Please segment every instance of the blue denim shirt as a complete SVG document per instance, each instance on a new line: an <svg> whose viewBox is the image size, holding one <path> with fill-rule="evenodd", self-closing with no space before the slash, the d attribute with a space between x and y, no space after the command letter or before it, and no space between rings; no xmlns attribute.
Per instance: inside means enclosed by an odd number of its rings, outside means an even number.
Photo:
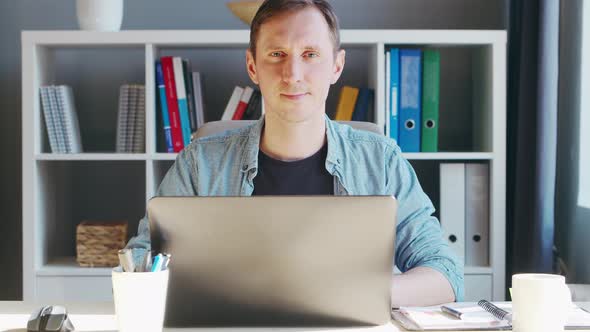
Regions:
<svg viewBox="0 0 590 332"><path fill-rule="evenodd" d="M464 296L464 283L463 266L444 240L439 221L432 215L434 208L430 200L423 191L409 162L402 157L401 151L394 141L383 136L365 131L353 129L349 126L337 123L326 117L326 130L328 149L325 165L327 171L334 176L334 194L339 195L394 195L398 202L395 260L396 266L403 272L418 266L429 267L441 272L448 280L452 287L457 301L462 301ZM253 180L256 175L260 140L264 122L263 118L252 125L195 140L178 154L176 161L166 174L155 196L250 196L254 189ZM140 222L137 236L129 240L128 248L150 248L149 224L145 216Z"/></svg>

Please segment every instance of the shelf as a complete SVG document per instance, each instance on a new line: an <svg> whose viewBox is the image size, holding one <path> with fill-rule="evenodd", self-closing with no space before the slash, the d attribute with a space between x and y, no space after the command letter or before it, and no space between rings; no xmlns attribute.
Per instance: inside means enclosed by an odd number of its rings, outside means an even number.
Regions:
<svg viewBox="0 0 590 332"><path fill-rule="evenodd" d="M404 157L409 160L493 160L493 153L471 152L438 152L436 153L403 153Z"/></svg>
<svg viewBox="0 0 590 332"><path fill-rule="evenodd" d="M143 153L132 154L124 153L92 153L70 154L41 153L34 156L36 160L52 161L50 160L61 161L77 161L75 160L84 161L102 160L106 161L115 161L122 160L120 161L139 160L147 160L147 155Z"/></svg>
<svg viewBox="0 0 590 332"><path fill-rule="evenodd" d="M178 154L179 153L157 153L152 155L151 154L151 159L154 160L175 160Z"/></svg>
<svg viewBox="0 0 590 332"><path fill-rule="evenodd" d="M464 269L464 273L465 275L482 274L492 274L493 272L492 268L488 266L465 266Z"/></svg>
<svg viewBox="0 0 590 332"><path fill-rule="evenodd" d="M104 267L98 267L92 268L79 266L75 257L59 257L49 262L37 270L36 274L39 276L110 276L112 268Z"/></svg>

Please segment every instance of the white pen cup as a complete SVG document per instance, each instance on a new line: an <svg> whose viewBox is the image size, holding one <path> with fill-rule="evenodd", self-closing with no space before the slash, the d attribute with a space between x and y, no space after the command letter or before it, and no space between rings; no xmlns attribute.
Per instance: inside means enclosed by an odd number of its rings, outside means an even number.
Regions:
<svg viewBox="0 0 590 332"><path fill-rule="evenodd" d="M147 332L161 332L163 329L169 274L169 269L156 272L122 272L121 267L117 267L112 270L112 279L115 310L119 332L134 332L138 331Z"/></svg>
<svg viewBox="0 0 590 332"><path fill-rule="evenodd" d="M572 305L570 291L566 284L564 276L549 274L516 274L512 276L512 301L513 315L512 330L515 332L562 332L566 323L568 313Z"/></svg>

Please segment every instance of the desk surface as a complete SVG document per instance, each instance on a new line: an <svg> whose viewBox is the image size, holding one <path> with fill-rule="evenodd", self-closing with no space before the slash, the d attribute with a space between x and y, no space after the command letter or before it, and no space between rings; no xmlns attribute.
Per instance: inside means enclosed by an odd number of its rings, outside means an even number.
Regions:
<svg viewBox="0 0 590 332"><path fill-rule="evenodd" d="M99 332L113 332L117 331L116 320L114 313L114 307L112 302L103 302L99 303L71 303L65 305L70 315L72 321L77 330L75 331ZM383 326L355 328L241 328L194 328L176 329L172 328L164 329L165 332L204 332L208 331L223 332L246 332L263 330L277 332L283 331L288 332L338 331L355 332L396 332L405 331L394 322ZM41 304L18 302L4 302L0 301L0 332L26 332L26 323L31 312L35 309L41 306ZM590 302L576 303L581 307L590 310ZM576 330L582 332L590 332L590 330Z"/></svg>

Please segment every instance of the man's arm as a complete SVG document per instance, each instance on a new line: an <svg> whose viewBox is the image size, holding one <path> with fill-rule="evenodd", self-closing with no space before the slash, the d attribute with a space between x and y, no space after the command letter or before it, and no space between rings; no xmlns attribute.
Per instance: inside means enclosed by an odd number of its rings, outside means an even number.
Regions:
<svg viewBox="0 0 590 332"><path fill-rule="evenodd" d="M166 174L159 187L155 196L197 196L196 181L193 175L196 169L189 150L185 149L179 153L176 160ZM151 250L151 245L149 224L147 213L139 222L137 235L129 240L125 248L143 249ZM134 250L134 259L136 263L140 263L142 258L143 253L139 250Z"/></svg>
<svg viewBox="0 0 590 332"><path fill-rule="evenodd" d="M389 191L398 199L398 208L396 234L396 241L395 264L403 274L392 278L392 299L394 305L406 304L419 305L435 304L463 300L464 287L463 264L452 251L444 239L439 221L432 215L435 210L430 200L423 191L409 162L401 157L401 151L396 148L391 160L388 183Z"/></svg>
<svg viewBox="0 0 590 332"><path fill-rule="evenodd" d="M394 275L392 279L391 299L392 307L396 308L402 306L424 306L433 305L455 301L455 294L447 278L441 273L431 268L418 266L402 274Z"/></svg>

